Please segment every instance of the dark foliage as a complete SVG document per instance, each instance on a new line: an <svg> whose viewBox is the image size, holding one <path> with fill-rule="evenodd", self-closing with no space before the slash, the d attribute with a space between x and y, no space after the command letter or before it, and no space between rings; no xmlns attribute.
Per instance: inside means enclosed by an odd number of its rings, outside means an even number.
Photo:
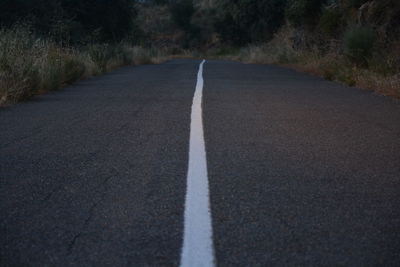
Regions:
<svg viewBox="0 0 400 267"><path fill-rule="evenodd" d="M173 20L176 24L179 27L185 31L189 32L191 29L191 21L192 17L195 12L195 9L192 0L180 0L178 1L177 1L171 5L171 12Z"/></svg>
<svg viewBox="0 0 400 267"><path fill-rule="evenodd" d="M256 42L268 40L273 34L284 22L284 12L286 4L286 0L221 0L217 1L216 11L215 26L216 30L221 36L224 41L236 45L241 45L252 42Z"/></svg>
<svg viewBox="0 0 400 267"><path fill-rule="evenodd" d="M72 42L87 42L93 40L103 42L116 42L122 39L128 35L132 29L134 16L133 1L129 0L2 0L0 3L0 25L3 27L8 27L16 23L29 23L38 34L50 35L54 38Z"/></svg>
<svg viewBox="0 0 400 267"><path fill-rule="evenodd" d="M289 2L286 11L286 15L289 22L295 26L306 26L311 27L315 26L317 22L322 10L322 6L329 1L325 0L289 0Z"/></svg>
<svg viewBox="0 0 400 267"><path fill-rule="evenodd" d="M355 63L362 65L368 64L367 63L368 58L372 55L374 46L376 39L375 32L371 28L367 27L353 26L346 31L344 37L344 42L346 51L346 55Z"/></svg>

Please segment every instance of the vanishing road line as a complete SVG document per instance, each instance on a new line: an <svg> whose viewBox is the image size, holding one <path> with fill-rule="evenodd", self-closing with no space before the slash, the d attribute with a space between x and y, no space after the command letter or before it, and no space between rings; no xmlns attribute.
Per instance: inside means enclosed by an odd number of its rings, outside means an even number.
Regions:
<svg viewBox="0 0 400 267"><path fill-rule="evenodd" d="M214 259L211 218L207 169L205 145L203 129L202 108L202 94L204 81L203 78L203 66L206 60L203 60L200 65L197 78L197 83L193 100L191 115L190 135L189 158L187 181L187 189L185 202L184 223L184 236L180 267L209 267L214 266Z"/></svg>

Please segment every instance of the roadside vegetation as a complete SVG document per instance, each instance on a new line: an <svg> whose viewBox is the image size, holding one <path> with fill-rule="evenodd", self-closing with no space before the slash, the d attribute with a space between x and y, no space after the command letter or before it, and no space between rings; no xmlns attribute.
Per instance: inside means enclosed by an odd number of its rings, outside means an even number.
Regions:
<svg viewBox="0 0 400 267"><path fill-rule="evenodd" d="M33 95L59 89L64 86L70 84L83 78L99 75L118 67L126 65L148 64L157 63L163 60L164 56L164 52L157 49L150 49L137 46L122 42L117 44L90 44L78 47L69 46L71 47L61 46L55 42L48 39L42 39L30 32L25 28L16 28L0 31L0 104L13 103L19 100L27 99Z"/></svg>
<svg viewBox="0 0 400 267"><path fill-rule="evenodd" d="M122 65L156 63L172 55L199 57L227 58L252 63L268 63L285 65L350 85L373 90L385 95L400 97L400 1L394 0L193 0L2 0L0 5L0 104L14 102L36 94L56 89L83 78L103 73Z"/></svg>
<svg viewBox="0 0 400 267"><path fill-rule="evenodd" d="M223 0L155 0L151 1L142 1L138 8L138 16L141 22L138 26L139 31L154 44L168 45L176 50L187 49L198 56L233 59L251 63L259 63L280 64L318 75L330 80L342 82L348 85L372 90L385 95L400 97L400 2L395 0Z"/></svg>
<svg viewBox="0 0 400 267"><path fill-rule="evenodd" d="M157 63L163 60L169 52L166 48L141 45L139 39L133 39L138 35L135 23L135 6L129 1L103 1L99 4L94 1L61 1L33 0L25 1L5 0L0 3L0 77L0 105L12 103L49 91L58 89L81 79L101 74L120 66L129 65Z"/></svg>
<svg viewBox="0 0 400 267"><path fill-rule="evenodd" d="M269 63L285 65L321 76L327 79L342 82L348 85L373 90L384 95L400 97L400 2L391 0L371 1L360 0L324 1L300 0L296 1L289 1L285 11L286 21L274 35L271 40L261 43L248 45L237 52L235 58L242 61L254 63ZM311 2L319 2L321 7L315 10L314 6L306 5Z"/></svg>

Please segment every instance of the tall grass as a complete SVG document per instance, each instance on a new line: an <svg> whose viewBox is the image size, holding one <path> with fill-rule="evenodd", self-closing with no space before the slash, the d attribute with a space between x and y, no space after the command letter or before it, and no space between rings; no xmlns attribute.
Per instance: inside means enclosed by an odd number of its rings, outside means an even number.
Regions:
<svg viewBox="0 0 400 267"><path fill-rule="evenodd" d="M366 43L372 43L371 39L366 41L363 37L366 34L361 34L361 49L357 49L357 39L348 33L346 37L351 49L341 53L341 43L333 42L323 49L316 47L300 48L296 49L293 40L293 29L287 26L285 26L277 33L272 41L262 45L252 45L241 49L239 53L231 58L244 62L251 63L261 63L285 65L299 70L304 71L321 76L329 80L339 81L348 85L373 90L381 94L400 98L400 43L394 43L391 47L380 51L372 51L372 47L364 45ZM349 55L349 51L354 53ZM368 33L369 36L373 34Z"/></svg>
<svg viewBox="0 0 400 267"><path fill-rule="evenodd" d="M102 44L95 44L79 47L63 47L52 41L38 37L28 29L23 27L14 27L16 28L5 30L0 30L0 105L7 103L12 103L29 97L35 94L57 89L83 78L104 73L114 68L125 65L157 63L164 59L163 52L155 49L147 49L122 43L116 45Z"/></svg>

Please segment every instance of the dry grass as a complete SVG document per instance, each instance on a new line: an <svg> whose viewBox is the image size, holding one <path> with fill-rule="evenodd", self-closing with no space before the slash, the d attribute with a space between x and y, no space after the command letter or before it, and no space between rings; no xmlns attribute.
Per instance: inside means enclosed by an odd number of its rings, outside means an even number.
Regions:
<svg viewBox="0 0 400 267"><path fill-rule="evenodd" d="M57 89L83 78L101 74L123 65L133 65L159 63L163 61L167 58L164 51L133 46L123 43L118 45L96 44L79 48L65 47L61 47L55 43L48 40L44 40L37 37L26 29L20 28L16 28L11 30L0 30L0 105L16 102L28 98L33 95Z"/></svg>
<svg viewBox="0 0 400 267"><path fill-rule="evenodd" d="M374 72L369 71L361 69L362 70L356 70L354 74L355 84L360 87L373 90L381 94L395 97L400 98L400 74L397 74L389 76L383 76Z"/></svg>
<svg viewBox="0 0 400 267"><path fill-rule="evenodd" d="M325 79L338 81L346 84L350 86L355 86L375 91L381 94L400 98L400 71L399 67L400 59L400 44L394 44L394 46L386 50L391 51L384 55L380 54L375 56L370 59L367 66L359 66L351 62L346 56L339 53L337 45L333 45L327 52L321 53L318 48L298 49L294 49L293 40L293 30L289 27L283 27L276 35L272 41L263 45L251 46L241 49L238 54L229 58L249 63L279 64L316 75L324 77Z"/></svg>

